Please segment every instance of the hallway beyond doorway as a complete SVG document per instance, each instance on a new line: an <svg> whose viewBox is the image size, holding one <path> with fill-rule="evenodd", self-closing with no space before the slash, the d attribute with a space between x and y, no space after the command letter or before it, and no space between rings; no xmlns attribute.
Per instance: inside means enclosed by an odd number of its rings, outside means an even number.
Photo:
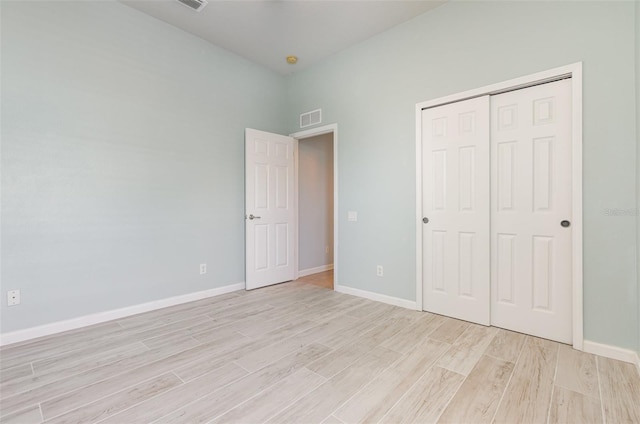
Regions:
<svg viewBox="0 0 640 424"><path fill-rule="evenodd" d="M310 284L325 288L332 290L334 289L334 270L326 271L301 277L295 283Z"/></svg>

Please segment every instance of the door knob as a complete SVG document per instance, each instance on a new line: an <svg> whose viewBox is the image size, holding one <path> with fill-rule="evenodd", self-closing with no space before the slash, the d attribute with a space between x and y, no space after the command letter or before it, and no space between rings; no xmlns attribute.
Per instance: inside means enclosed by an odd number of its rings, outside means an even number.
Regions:
<svg viewBox="0 0 640 424"><path fill-rule="evenodd" d="M425 216L422 220L423 223L425 224L429 223L429 219L426 217Z"/></svg>
<svg viewBox="0 0 640 424"><path fill-rule="evenodd" d="M254 216L253 214L250 214L248 218L249 218L249 220L259 219L262 217L258 216Z"/></svg>
<svg viewBox="0 0 640 424"><path fill-rule="evenodd" d="M571 222L567 220L563 220L562 222L561 220L561 226L565 228L569 227L571 224Z"/></svg>

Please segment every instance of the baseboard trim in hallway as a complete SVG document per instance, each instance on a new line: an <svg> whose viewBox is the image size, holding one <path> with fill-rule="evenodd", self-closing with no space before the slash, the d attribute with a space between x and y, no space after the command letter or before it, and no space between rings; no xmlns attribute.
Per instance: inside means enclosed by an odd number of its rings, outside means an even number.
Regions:
<svg viewBox="0 0 640 424"><path fill-rule="evenodd" d="M0 335L0 346L16 343L80 328L155 310L216 296L239 290L245 289L245 282L230 285L153 301L108 311L101 312L61 321L7 333Z"/></svg>
<svg viewBox="0 0 640 424"><path fill-rule="evenodd" d="M335 265L331 264L326 264L328 265L317 266L319 267L310 268L298 271L298 278L304 277L310 275L323 272L333 270Z"/></svg>

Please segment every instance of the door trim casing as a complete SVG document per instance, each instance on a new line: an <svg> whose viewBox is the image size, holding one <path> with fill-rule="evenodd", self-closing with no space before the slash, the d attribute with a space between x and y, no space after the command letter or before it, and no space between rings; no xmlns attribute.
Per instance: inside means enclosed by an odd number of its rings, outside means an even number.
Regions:
<svg viewBox="0 0 640 424"><path fill-rule="evenodd" d="M582 186L582 111L583 107L582 86L582 61L540 72L427 101L416 104L416 289L416 305L418 310L423 311L423 283L422 186L422 110L486 95L494 95L571 77L572 95L572 218L572 329L573 347L578 350L584 350L583 313L583 209Z"/></svg>
<svg viewBox="0 0 640 424"><path fill-rule="evenodd" d="M298 140L331 133L333 134L333 196L334 208L333 227L334 232L333 239L333 253L334 291L338 285L339 278L338 253L339 244L338 239L339 214L338 203L338 123L334 123L310 129L289 134L289 136L295 138L294 151L295 160L294 175L294 188L295 194L294 199L295 203L296 227L299 227L298 206L298 167L299 163L298 148ZM295 264L294 275L295 279L299 278L299 230L295 243Z"/></svg>

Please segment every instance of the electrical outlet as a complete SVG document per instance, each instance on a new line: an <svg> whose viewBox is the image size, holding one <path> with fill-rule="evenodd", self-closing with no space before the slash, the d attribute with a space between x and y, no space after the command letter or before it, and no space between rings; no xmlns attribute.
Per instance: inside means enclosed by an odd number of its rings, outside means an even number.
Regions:
<svg viewBox="0 0 640 424"><path fill-rule="evenodd" d="M19 305L21 301L20 296L20 290L12 290L7 292L7 305L10 306Z"/></svg>
<svg viewBox="0 0 640 424"><path fill-rule="evenodd" d="M325 254L329 254L329 246L326 246L325 249Z"/></svg>
<svg viewBox="0 0 640 424"><path fill-rule="evenodd" d="M206 274L207 272L207 264L200 264L200 272L201 276L202 274Z"/></svg>
<svg viewBox="0 0 640 424"><path fill-rule="evenodd" d="M383 266L379 265L377 265L376 270L376 274L378 277L382 277L383 275Z"/></svg>
<svg viewBox="0 0 640 424"><path fill-rule="evenodd" d="M352 222L356 222L358 219L358 215L357 211L348 211L348 221Z"/></svg>

